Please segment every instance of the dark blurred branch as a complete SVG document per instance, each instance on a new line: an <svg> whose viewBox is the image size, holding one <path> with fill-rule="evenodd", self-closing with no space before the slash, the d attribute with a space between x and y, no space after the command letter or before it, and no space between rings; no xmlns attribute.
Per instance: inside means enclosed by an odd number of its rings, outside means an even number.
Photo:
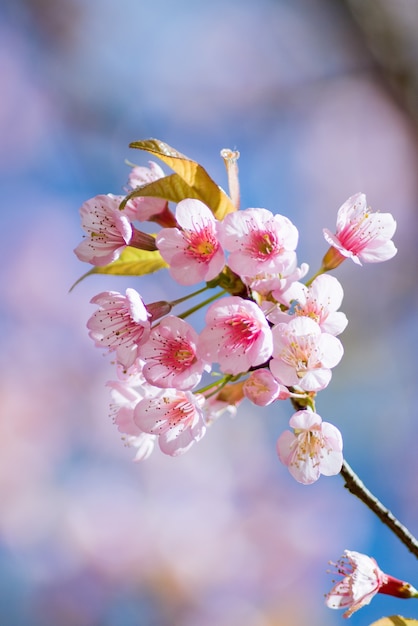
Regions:
<svg viewBox="0 0 418 626"><path fill-rule="evenodd" d="M346 461L344 461L343 466L341 470L341 474L345 481L345 487L354 495L367 505L370 510L389 528L414 555L418 558L418 541L409 531L365 486Z"/></svg>

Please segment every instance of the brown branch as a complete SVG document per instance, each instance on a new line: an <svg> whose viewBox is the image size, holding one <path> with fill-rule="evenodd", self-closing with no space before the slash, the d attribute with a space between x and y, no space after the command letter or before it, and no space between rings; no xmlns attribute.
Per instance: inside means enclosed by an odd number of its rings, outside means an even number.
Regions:
<svg viewBox="0 0 418 626"><path fill-rule="evenodd" d="M414 555L418 558L418 541L409 531L365 486L361 479L357 476L348 463L344 460L342 468L340 473L345 481L345 488L367 505L368 508L389 528Z"/></svg>

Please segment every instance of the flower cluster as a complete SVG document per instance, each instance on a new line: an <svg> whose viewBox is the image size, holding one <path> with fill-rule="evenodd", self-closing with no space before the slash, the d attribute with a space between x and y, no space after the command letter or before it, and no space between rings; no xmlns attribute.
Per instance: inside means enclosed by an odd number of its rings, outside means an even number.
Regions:
<svg viewBox="0 0 418 626"><path fill-rule="evenodd" d="M260 407L289 398L296 410L277 442L278 457L297 481L308 485L323 475L337 475L343 463L341 432L315 412L315 395L329 385L333 370L344 354L339 336L347 326L347 318L340 310L344 290L336 278L326 273L349 257L357 263L383 261L397 253L391 238L397 225L390 214L371 213L363 193L350 197L339 210L335 235L324 229L325 240L331 245L318 272L308 282L302 282L309 269L306 263L297 264L298 229L286 216L261 208L239 209L239 190L235 152L224 151L231 192L230 198L217 187L202 168L165 145L151 140L140 147L156 154L178 172L167 176L154 161L147 167L132 167L126 196L100 195L85 202L80 210L85 237L75 250L76 255L102 273L117 262L124 274L124 254L135 251L139 276L166 266L174 282L183 286L199 285L198 290L174 301L145 303L141 294L129 287L124 294L115 291L101 292L90 301L98 307L86 324L94 343L112 353L116 364L116 380L110 382L113 418L128 444L136 449L136 461L148 457L157 441L162 452L176 457L204 436L208 428L222 413L233 413L244 398ZM187 319L200 308L205 312L205 326L199 334ZM173 310L191 298L209 291L202 302L175 315ZM152 222L157 229L155 236L140 230L134 223ZM151 257L157 262L150 270L145 269ZM193 167L193 179L183 175Z"/></svg>
<svg viewBox="0 0 418 626"><path fill-rule="evenodd" d="M95 345L113 354L116 378L108 382L111 398L111 415L126 444L134 449L136 462L148 458L157 443L161 451L173 457L184 453L204 436L211 425L223 414L235 415L240 402L247 401L259 407L290 399L294 412L276 444L277 456L297 481L306 485L317 481L320 475L346 474L349 466L343 459L342 433L315 411L315 397L331 383L332 371L344 355L340 336L349 321L340 309L344 294L340 282L329 273L349 257L357 264L386 261L397 253L392 238L397 224L390 213L372 213L362 192L352 196L339 208L335 232L323 229L324 238L330 246L318 271L305 281L309 266L297 260L298 229L287 217L264 208L240 208L237 153L226 149L221 151L228 173L229 197L198 164L156 139L130 144L158 157L175 171L167 176L158 164L151 160L149 167L135 166L131 169L125 195L99 195L85 202L80 211L85 237L75 250L77 257L93 266L87 274L98 273L141 276L166 268L173 281L183 288L197 285L197 289L173 301L146 302L135 289L101 292L90 300L97 307L86 324ZM409 584L385 574L371 557L349 550L334 566L341 577L325 597L328 608L344 608L346 618L380 593L406 598L418 597L418 592ZM189 320L197 311L204 313L204 327L199 333ZM190 298L204 298L189 308L181 308ZM152 235L138 226L145 221L152 224Z"/></svg>

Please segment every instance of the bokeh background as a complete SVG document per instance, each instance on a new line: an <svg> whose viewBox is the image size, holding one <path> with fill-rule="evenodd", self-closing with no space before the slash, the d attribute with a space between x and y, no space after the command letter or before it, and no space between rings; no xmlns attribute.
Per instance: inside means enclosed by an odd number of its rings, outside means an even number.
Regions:
<svg viewBox="0 0 418 626"><path fill-rule="evenodd" d="M342 337L346 354L329 387L318 396L317 411L342 429L347 459L368 485L416 535L418 531L417 309L418 8L415 0L212 0L206 3L195 0L2 0L0 11L1 352L0 399L0 625L11 626L332 626L343 623L342 613L325 608L322 597L331 586L327 560L336 560L345 548L374 555L384 570L418 585L416 559L362 504L344 490L341 477L323 478L310 488L296 483L275 456L275 442L292 412L287 402L262 410L242 404L237 417L220 419L200 443L179 459L165 458L158 450L143 464L132 463L133 451L124 446L109 416L106 381L115 376L112 367L88 339L85 324L93 309L88 300L99 291L136 286L148 301L164 298L169 282L165 273L146 280L91 276L69 294L69 287L87 268L71 252L82 238L78 209L84 200L100 193L121 193L127 179L126 158L146 166L149 155L128 150L128 142L156 136L203 164L219 184L226 187L226 174L218 152L225 147L241 150L240 173L243 207L260 206L289 216L301 231L298 258L316 268L326 249L321 228L334 228L337 209L351 194L362 190L375 210L392 212L398 222L396 258L386 263L358 268L348 261L335 272L345 287L344 309L350 324ZM416 604L381 596L350 619L353 626L366 625L384 615L398 613L418 618Z"/></svg>

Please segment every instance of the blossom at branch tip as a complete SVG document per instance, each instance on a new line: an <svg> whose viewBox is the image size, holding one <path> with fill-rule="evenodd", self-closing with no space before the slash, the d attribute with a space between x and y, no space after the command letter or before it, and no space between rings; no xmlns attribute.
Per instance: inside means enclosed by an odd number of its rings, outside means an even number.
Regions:
<svg viewBox="0 0 418 626"><path fill-rule="evenodd" d="M198 334L190 324L175 316L169 315L162 319L160 323L152 330L146 342L142 344L139 350L139 355L144 362L143 373L146 380L151 384L161 388L174 388L184 390L192 389L198 384L206 365L205 361L197 355Z"/></svg>
<svg viewBox="0 0 418 626"><path fill-rule="evenodd" d="M343 257L351 258L357 264L379 262L391 259L396 254L397 250L391 239L396 231L396 222L390 213L374 213L367 205L365 193L357 193L349 198L340 208L337 215L336 233L332 234L330 230L323 229L324 236L328 244L334 248ZM338 262L334 258L332 264L325 269L331 269L339 264L343 259Z"/></svg>
<svg viewBox="0 0 418 626"><path fill-rule="evenodd" d="M273 273L283 273L286 269L295 265L296 255L295 251L298 241L298 232L296 228L288 218L278 214L274 214L264 208L250 208L245 210L229 213L221 223L219 227L219 235L223 248L230 252L228 259L228 266L240 276L254 276L262 272Z"/></svg>
<svg viewBox="0 0 418 626"><path fill-rule="evenodd" d="M133 288L128 288L125 295L115 291L103 292L93 297L90 302L99 306L87 322L90 336L98 347L107 347L111 352L116 351L117 362L126 368L131 367L138 356L138 349L141 343L147 340L150 332L149 314L139 294Z"/></svg>
<svg viewBox="0 0 418 626"><path fill-rule="evenodd" d="M291 475L299 482L305 484L310 484L318 480L321 474L328 476L338 474L341 470L343 459L342 451L343 445L341 433L335 426L327 422L323 422L319 415L309 410L302 410L295 413L290 419L289 424L294 430L290 431L284 431L277 441L277 450L279 458L283 464L287 466Z"/></svg>
<svg viewBox="0 0 418 626"><path fill-rule="evenodd" d="M228 296L214 303L208 308L205 319L206 325L200 335L198 345L198 353L206 362L219 362L221 371L226 374L237 375L265 362L270 358L273 348L272 332L266 319L260 308L253 302L237 296Z"/></svg>
<svg viewBox="0 0 418 626"><path fill-rule="evenodd" d="M99 195L84 202L80 209L82 229L87 233L87 237L75 248L74 252L80 260L94 265L103 266L116 260L131 240L133 235L133 227L127 214L118 209L123 197L111 194Z"/></svg>
<svg viewBox="0 0 418 626"><path fill-rule="evenodd" d="M374 596L378 593L395 596L401 598L409 598L418 597L418 591L410 584L384 573L373 558L355 551L345 550L344 554L336 564L336 573L344 577L338 581L326 596L326 605L333 609L346 609L343 617L348 618L357 610L370 603Z"/></svg>
<svg viewBox="0 0 418 626"><path fill-rule="evenodd" d="M181 285L191 285L199 282L212 280L220 273L225 264L224 252L219 242L217 233L218 223L209 208L199 200L193 199L185 199L178 203L176 209L176 218L179 228L163 228L157 236L156 243L163 259L170 265L169 270L172 277Z"/></svg>
<svg viewBox="0 0 418 626"><path fill-rule="evenodd" d="M318 323L307 317L294 317L287 323L280 323L273 327L272 332L274 344L273 357L269 364L271 372L278 382L286 386L298 386L305 391L317 392L325 388L331 380L331 369L339 363L343 354L343 348L340 340L328 333L322 333Z"/></svg>
<svg viewBox="0 0 418 626"><path fill-rule="evenodd" d="M206 431L202 407L204 400L203 396L195 396L192 392L167 389L160 395L154 398L145 398L136 405L134 412L134 421L141 430L158 437L158 442L162 452L171 456L177 456L186 452L194 443L202 438Z"/></svg>

